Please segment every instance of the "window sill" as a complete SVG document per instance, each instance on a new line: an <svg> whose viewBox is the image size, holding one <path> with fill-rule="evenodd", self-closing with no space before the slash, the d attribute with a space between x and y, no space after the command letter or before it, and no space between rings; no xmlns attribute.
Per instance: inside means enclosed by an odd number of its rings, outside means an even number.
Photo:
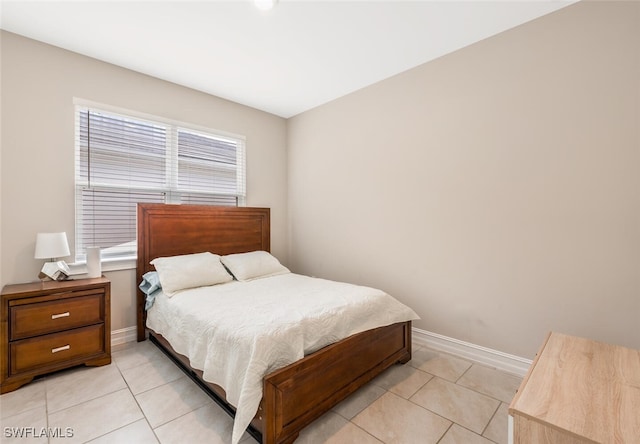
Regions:
<svg viewBox="0 0 640 444"><path fill-rule="evenodd" d="M135 269L136 267L136 257L126 257L128 258L108 259L101 259L101 268L102 272L106 272L115 271ZM71 275L75 277L82 277L81 275L87 274L86 261L79 261L71 264L68 264L71 272Z"/></svg>

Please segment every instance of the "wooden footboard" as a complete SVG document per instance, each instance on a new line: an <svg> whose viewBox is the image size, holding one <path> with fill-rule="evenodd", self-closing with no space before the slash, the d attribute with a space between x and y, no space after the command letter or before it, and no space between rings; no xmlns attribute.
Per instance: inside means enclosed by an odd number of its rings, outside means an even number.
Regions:
<svg viewBox="0 0 640 444"><path fill-rule="evenodd" d="M263 444L281 444L293 442L302 429L393 364L409 362L411 355L411 322L404 322L363 332L331 345L265 377L263 399L264 419Z"/></svg>

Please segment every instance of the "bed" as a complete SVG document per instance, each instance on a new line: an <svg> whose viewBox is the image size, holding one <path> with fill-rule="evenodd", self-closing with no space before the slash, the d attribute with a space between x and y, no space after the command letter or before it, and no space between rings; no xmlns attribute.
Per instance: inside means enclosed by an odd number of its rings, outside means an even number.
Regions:
<svg viewBox="0 0 640 444"><path fill-rule="evenodd" d="M268 444L293 442L302 429L387 368L397 363L405 363L411 359L411 321L404 321L354 334L320 349L291 364L267 374L262 381L262 398L247 430L257 441ZM137 282L141 282L143 275L154 269L150 262L154 259L209 251L221 255L259 251L270 251L270 210L266 208L198 206L188 205L138 204ZM191 367L189 359L176 351L165 337L146 325L145 293L137 292L137 328L138 342L149 338L232 417L236 412L234 405L227 401L225 391L219 386L205 381L203 371Z"/></svg>

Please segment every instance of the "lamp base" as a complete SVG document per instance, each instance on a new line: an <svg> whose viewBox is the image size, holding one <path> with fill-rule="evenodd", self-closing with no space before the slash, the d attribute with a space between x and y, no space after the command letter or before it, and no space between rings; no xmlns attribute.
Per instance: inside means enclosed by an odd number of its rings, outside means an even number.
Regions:
<svg viewBox="0 0 640 444"><path fill-rule="evenodd" d="M64 261L59 261L55 262L46 262L43 266L41 271L38 276L41 280L47 277L53 280L60 281L69 279L70 271L67 265Z"/></svg>

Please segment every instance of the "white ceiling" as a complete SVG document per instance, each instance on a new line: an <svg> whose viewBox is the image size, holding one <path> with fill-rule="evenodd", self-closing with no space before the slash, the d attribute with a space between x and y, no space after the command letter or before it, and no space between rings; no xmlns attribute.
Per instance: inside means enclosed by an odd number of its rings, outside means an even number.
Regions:
<svg viewBox="0 0 640 444"><path fill-rule="evenodd" d="M329 1L281 0L272 11L258 11L250 0L220 1L19 1L1 0L0 27L5 30L211 94L284 117L290 117L448 53L571 4L576 0L491 1Z"/></svg>

